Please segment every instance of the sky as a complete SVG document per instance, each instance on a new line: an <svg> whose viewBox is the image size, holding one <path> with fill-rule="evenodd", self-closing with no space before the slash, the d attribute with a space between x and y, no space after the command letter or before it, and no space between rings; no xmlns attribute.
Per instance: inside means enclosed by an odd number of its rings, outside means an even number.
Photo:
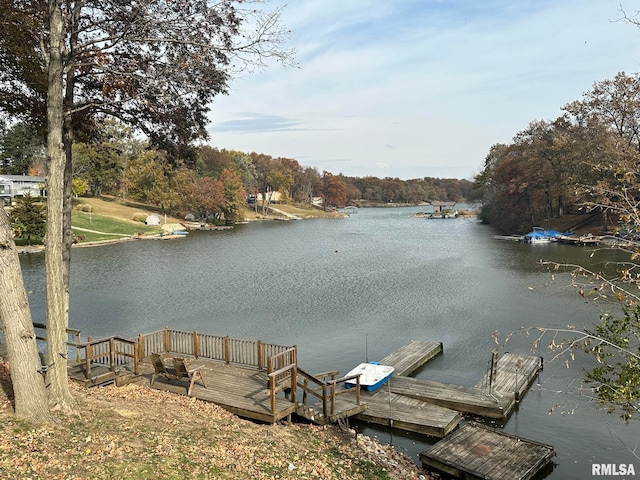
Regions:
<svg viewBox="0 0 640 480"><path fill-rule="evenodd" d="M289 4L276 0L262 6L271 10L282 7L281 22L292 31L286 45L296 50L297 67L286 67L276 64L261 72L242 75L231 82L228 95L215 98L210 113L210 146L295 159L301 166L348 176L410 179L427 177L471 179L480 172L492 144L509 142L533 120L556 120L565 104L577 100L598 81L613 78L617 72L640 73L640 28L620 21L622 7L630 17L640 9L640 0L377 0L290 0Z"/></svg>

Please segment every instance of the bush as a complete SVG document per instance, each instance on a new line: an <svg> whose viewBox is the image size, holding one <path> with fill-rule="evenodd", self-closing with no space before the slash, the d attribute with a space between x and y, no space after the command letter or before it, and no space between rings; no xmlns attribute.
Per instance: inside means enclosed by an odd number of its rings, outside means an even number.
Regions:
<svg viewBox="0 0 640 480"><path fill-rule="evenodd" d="M76 207L77 210L84 212L92 212L93 208L92 205L88 204L78 204Z"/></svg>
<svg viewBox="0 0 640 480"><path fill-rule="evenodd" d="M132 215L132 220L138 222L145 223L148 215L145 213L137 212Z"/></svg>

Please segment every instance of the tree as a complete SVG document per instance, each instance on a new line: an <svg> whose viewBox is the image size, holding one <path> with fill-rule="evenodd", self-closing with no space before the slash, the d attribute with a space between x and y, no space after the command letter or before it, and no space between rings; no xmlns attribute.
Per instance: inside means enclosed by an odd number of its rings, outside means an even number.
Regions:
<svg viewBox="0 0 640 480"><path fill-rule="evenodd" d="M0 161L3 173L17 175L28 175L30 170L31 165L35 158L39 158L43 156L44 146L44 142L37 130L23 122L19 122L10 127L1 137L0 146Z"/></svg>
<svg viewBox="0 0 640 480"><path fill-rule="evenodd" d="M225 205L224 188L222 181L208 177L201 177L199 178L194 178L189 188L185 189L184 196L186 213L195 213L198 218L211 221L215 215L222 213Z"/></svg>
<svg viewBox="0 0 640 480"><path fill-rule="evenodd" d="M239 175L235 170L227 169L222 171L221 180L225 202L222 210L226 221L232 223L238 220L241 212L246 202L246 194Z"/></svg>
<svg viewBox="0 0 640 480"><path fill-rule="evenodd" d="M46 220L45 207L41 202L42 201L29 195L17 199L10 213L12 229L18 238L25 239L30 246L33 238L40 240L45 237L46 227Z"/></svg>
<svg viewBox="0 0 640 480"><path fill-rule="evenodd" d="M237 73L265 66L268 58L288 63L292 53L279 47L287 32L280 27L277 11L267 15L256 9L237 7L233 2L210 3L190 1L180 4L155 0L130 3L117 0L64 2L55 0L26 3L15 0L2 0L1 30L17 35L4 35L0 44L0 58L6 66L0 76L0 107L5 112L35 119L47 111L48 203L48 222L46 246L48 353L52 361L50 397L53 404L72 410L73 401L68 391L65 365L58 360L66 355L65 330L68 323L68 283L70 267L71 227L72 146L77 133L90 134L92 126L107 117L117 118L145 133L152 143L168 151L173 158L193 159L189 141L205 137L208 106L215 95L226 92L228 83Z"/></svg>
<svg viewBox="0 0 640 480"><path fill-rule="evenodd" d="M127 189L132 197L143 202L160 206L163 213L168 213L179 205L180 199L179 193L174 187L172 178L175 172L174 168L170 163L165 153L154 150L149 150L142 153L135 159L130 162L127 175Z"/></svg>
<svg viewBox="0 0 640 480"><path fill-rule="evenodd" d="M85 180L84 180L80 178L74 178L72 182L72 192L74 197L77 198L77 197L85 194L89 189L89 187Z"/></svg>
<svg viewBox="0 0 640 480"><path fill-rule="evenodd" d="M4 276L0 286L0 313L7 349L7 356L10 363L16 415L34 422L51 421L46 392L42 373L47 373L41 366L36 343L36 339L21 271L19 260L8 219L4 209L0 209L0 265Z"/></svg>
<svg viewBox="0 0 640 480"><path fill-rule="evenodd" d="M328 206L336 207L345 205L347 200L346 185L339 176L335 176L330 173L325 171L323 174L323 182L324 186L323 188L324 204L325 208Z"/></svg>

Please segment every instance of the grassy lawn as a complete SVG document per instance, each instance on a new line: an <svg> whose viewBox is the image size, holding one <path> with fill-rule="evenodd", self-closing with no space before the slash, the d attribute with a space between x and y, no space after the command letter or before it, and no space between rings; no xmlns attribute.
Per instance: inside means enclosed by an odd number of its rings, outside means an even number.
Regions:
<svg viewBox="0 0 640 480"><path fill-rule="evenodd" d="M161 233L163 228L157 227L150 227L141 222L132 220L135 214L145 217L155 212L153 207L140 204L135 204L113 197L102 197L100 198L86 198L74 199L74 208L72 212L72 229L75 236L84 235L84 242L90 242L116 239L125 236L132 236L141 232L147 235ZM75 208L79 205L91 205L92 211L88 212ZM167 217L167 223L178 223L181 221L173 217ZM84 230L94 231L89 232Z"/></svg>
<svg viewBox="0 0 640 480"><path fill-rule="evenodd" d="M151 227L139 222L131 221L95 213L90 213L74 210L72 214L72 231L75 236L83 235L86 241L90 242L121 238L121 237L135 235L139 232L146 234L154 234L162 232L162 229L158 227Z"/></svg>

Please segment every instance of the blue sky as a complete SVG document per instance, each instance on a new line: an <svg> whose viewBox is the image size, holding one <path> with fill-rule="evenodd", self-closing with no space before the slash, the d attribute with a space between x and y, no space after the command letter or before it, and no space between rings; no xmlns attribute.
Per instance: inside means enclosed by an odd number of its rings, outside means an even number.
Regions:
<svg viewBox="0 0 640 480"><path fill-rule="evenodd" d="M618 0L399 0L295 0L286 4L278 0L264 6L271 9L283 6L282 22L293 31L288 45L296 49L299 68L284 68L275 64L263 72L239 77L231 83L229 95L216 98L212 106L209 143L214 147L262 153L296 159L301 165L351 176L398 177L402 179L429 177L470 179L481 170L485 157L494 143L507 143L533 120L558 118L563 105L579 98L597 81L612 78L619 70L630 74L640 71L640 29L616 20L621 17L620 5L630 14L640 9L640 1Z"/></svg>

